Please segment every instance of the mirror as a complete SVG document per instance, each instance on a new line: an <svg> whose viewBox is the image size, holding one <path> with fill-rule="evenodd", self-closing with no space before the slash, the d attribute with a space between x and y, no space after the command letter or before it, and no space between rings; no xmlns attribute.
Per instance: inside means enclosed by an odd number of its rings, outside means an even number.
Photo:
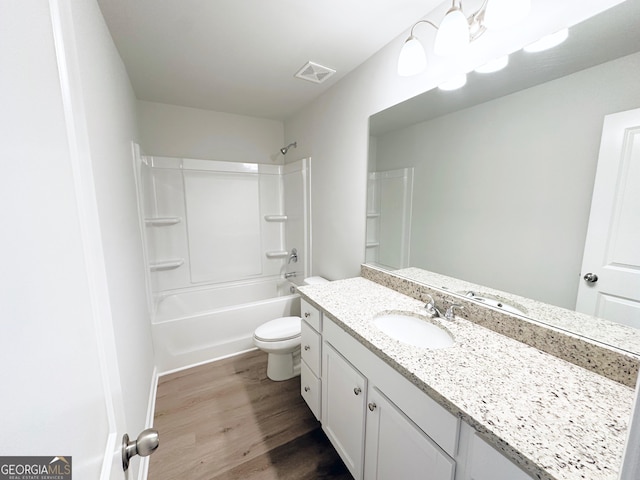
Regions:
<svg viewBox="0 0 640 480"><path fill-rule="evenodd" d="M507 69L491 74L470 73L466 87L450 92L432 90L370 117L369 202L367 225L367 263L392 269L423 283L429 283L427 273L414 267L467 282L482 290L516 295L514 302L521 305L528 300L525 316L548 324L550 305L573 311L575 307L604 115L640 107L640 28L640 2L627 1L570 29L569 39L554 49L533 54L520 51L512 54ZM374 177L382 172L396 172L413 168L413 185L409 234L401 229L393 230L409 236L409 241L383 239L391 236L379 214L408 193L397 190L395 197L386 200L376 195ZM553 325L640 355L640 342L621 345L589 326L585 316L576 314L575 326ZM433 284L439 288L444 286L455 293L466 294L466 289ZM406 215L406 210L394 213L396 219Z"/></svg>

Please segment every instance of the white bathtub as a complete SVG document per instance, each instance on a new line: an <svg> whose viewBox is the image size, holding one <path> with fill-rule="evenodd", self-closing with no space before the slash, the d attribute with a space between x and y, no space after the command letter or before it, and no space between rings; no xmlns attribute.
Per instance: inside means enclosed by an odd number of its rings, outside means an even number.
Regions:
<svg viewBox="0 0 640 480"><path fill-rule="evenodd" d="M239 283L170 294L159 299L152 323L152 331L157 365L160 373L197 364L253 348L252 336L255 329L264 322L279 317L300 314L300 302L298 293L290 293L293 284L278 278Z"/></svg>

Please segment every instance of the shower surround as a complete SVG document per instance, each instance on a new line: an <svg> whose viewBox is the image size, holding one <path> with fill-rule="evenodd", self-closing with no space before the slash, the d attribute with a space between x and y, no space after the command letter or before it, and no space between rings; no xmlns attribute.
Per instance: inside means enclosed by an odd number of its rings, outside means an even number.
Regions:
<svg viewBox="0 0 640 480"><path fill-rule="evenodd" d="M299 314L299 299L294 285L309 274L309 158L285 166L137 155L136 166L141 227L144 233L149 305L156 358L160 373L204 362L252 348L252 334L257 326L272 318ZM288 262L292 248L297 248L297 262ZM293 283L283 280L285 272L296 276L287 275Z"/></svg>

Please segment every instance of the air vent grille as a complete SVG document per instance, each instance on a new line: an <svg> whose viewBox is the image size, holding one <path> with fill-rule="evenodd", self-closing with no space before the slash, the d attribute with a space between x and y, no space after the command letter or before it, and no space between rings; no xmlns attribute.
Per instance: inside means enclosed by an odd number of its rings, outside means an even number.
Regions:
<svg viewBox="0 0 640 480"><path fill-rule="evenodd" d="M320 84L322 83L335 73L337 71L313 62L307 62L294 76L301 79Z"/></svg>

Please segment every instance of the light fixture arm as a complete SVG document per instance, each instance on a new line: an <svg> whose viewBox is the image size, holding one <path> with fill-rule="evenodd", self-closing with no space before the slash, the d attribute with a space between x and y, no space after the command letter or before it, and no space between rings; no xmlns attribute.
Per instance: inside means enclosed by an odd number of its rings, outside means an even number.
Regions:
<svg viewBox="0 0 640 480"><path fill-rule="evenodd" d="M470 34L470 41L473 41L480 37L486 30L484 23L484 17L487 6L489 0L483 0L483 2L479 9L468 17L467 20L469 24ZM424 23L431 25L434 29L439 30L439 27L433 22L429 20L423 19L415 23L410 30L410 37L414 37L414 30L419 24ZM448 12L452 10L462 10L462 4L461 0L452 0L452 6Z"/></svg>
<svg viewBox="0 0 640 480"><path fill-rule="evenodd" d="M413 37L414 35L414 31L415 27L421 23L426 23L430 25L437 30L438 30L438 26L434 23L429 20L423 19L421 20L420 20L413 25L410 32L410 37Z"/></svg>
<svg viewBox="0 0 640 480"><path fill-rule="evenodd" d="M474 13L468 17L469 28L470 34L470 41L473 41L480 37L486 30L486 27L484 21L485 14L488 3L489 0L484 0L482 4L478 10Z"/></svg>

